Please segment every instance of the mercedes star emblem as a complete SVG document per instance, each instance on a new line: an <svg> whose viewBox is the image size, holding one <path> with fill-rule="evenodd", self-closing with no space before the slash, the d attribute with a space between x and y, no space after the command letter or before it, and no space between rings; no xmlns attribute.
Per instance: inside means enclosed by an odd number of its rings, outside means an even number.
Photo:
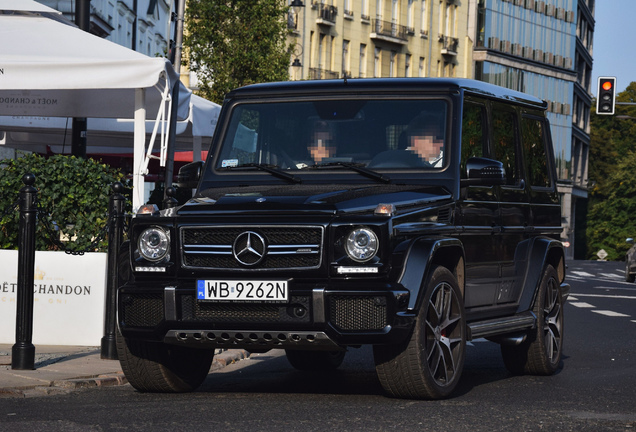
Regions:
<svg viewBox="0 0 636 432"><path fill-rule="evenodd" d="M266 250L266 243L264 238L256 232L250 231L246 231L239 235L234 242L233 247L233 255L238 262L246 266L254 266L261 262L265 256Z"/></svg>

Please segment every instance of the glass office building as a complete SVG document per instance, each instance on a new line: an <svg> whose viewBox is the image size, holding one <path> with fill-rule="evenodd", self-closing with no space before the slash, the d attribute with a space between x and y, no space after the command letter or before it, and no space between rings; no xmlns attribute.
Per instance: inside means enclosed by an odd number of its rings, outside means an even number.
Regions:
<svg viewBox="0 0 636 432"><path fill-rule="evenodd" d="M475 46L473 56L475 78L481 80L534 95L548 102L548 117L551 123L559 188L562 195L562 212L564 228L562 240L569 243L568 254L572 258L574 250L576 199L587 197L587 157L589 145L589 107L591 103L589 76L591 72L591 37L593 30L593 0L472 0L475 4ZM581 43L581 16L586 24L585 38L589 37L589 44ZM576 73L584 60L585 73ZM581 112L575 114L573 107Z"/></svg>

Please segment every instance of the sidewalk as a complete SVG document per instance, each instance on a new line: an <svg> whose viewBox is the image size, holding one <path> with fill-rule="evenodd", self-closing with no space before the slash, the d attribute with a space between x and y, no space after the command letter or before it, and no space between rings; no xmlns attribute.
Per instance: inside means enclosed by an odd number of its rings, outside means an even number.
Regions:
<svg viewBox="0 0 636 432"><path fill-rule="evenodd" d="M47 346L35 346L35 370L11 370L11 353L12 345L6 344L0 344L0 398L7 397L30 397L61 393L68 393L74 389L120 385L128 384L118 360L104 360L100 358L101 351L99 347ZM210 371L216 370L249 356L245 350L227 350L222 352L217 351Z"/></svg>

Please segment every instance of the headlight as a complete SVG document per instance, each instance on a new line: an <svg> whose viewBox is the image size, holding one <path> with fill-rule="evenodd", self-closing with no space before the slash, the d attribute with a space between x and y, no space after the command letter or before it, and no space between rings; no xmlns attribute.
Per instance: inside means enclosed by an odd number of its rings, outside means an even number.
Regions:
<svg viewBox="0 0 636 432"><path fill-rule="evenodd" d="M365 262L371 259L376 255L378 248L378 239L374 232L367 228L358 228L352 231L351 231L346 240L346 252L350 258L358 262Z"/></svg>
<svg viewBox="0 0 636 432"><path fill-rule="evenodd" d="M149 261L156 262L168 257L168 253L170 248L170 239L168 234L162 229L158 227L151 227L142 232L138 239L138 245L139 251L142 257Z"/></svg>

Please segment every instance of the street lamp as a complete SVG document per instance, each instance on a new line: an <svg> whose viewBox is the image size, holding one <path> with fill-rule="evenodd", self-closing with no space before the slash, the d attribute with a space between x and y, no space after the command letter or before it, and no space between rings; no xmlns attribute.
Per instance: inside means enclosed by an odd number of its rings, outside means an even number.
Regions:
<svg viewBox="0 0 636 432"><path fill-rule="evenodd" d="M294 25L288 28L294 28L294 36L302 35L298 29L298 21L300 14L300 10L305 7L305 6L302 0L292 0L289 5L292 10L289 15L290 21L288 25L292 24ZM302 78L302 68L303 66L300 59L303 51L303 47L301 43L296 42L293 46L291 52L294 59L291 65L293 72L294 81L298 79L298 73L300 72ZM304 30L304 24L303 26L303 32ZM300 41L302 42L302 36Z"/></svg>

